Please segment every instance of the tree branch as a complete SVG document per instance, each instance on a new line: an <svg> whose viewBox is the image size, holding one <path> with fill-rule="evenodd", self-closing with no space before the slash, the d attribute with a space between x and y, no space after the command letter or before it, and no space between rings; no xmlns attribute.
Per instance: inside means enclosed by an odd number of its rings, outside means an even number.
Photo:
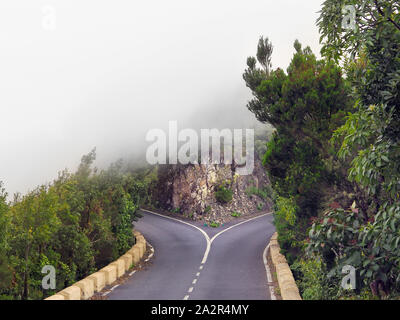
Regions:
<svg viewBox="0 0 400 320"><path fill-rule="evenodd" d="M384 17L385 15L381 8L380 7L377 0L374 0L374 2L377 8L379 13ZM399 31L400 29L400 25L395 22L394 20L389 17L386 19L393 24Z"/></svg>

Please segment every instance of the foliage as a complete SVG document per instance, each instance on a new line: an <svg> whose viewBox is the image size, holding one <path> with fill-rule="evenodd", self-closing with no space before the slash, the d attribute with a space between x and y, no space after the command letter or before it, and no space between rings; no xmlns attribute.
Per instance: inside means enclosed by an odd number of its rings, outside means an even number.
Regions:
<svg viewBox="0 0 400 320"><path fill-rule="evenodd" d="M4 189L1 180L0 182L0 298L5 289L11 284L11 273L8 267L8 259L6 253L6 247L7 245L5 236L7 231L8 226L7 213L9 209L6 199L7 199L7 194Z"/></svg>
<svg viewBox="0 0 400 320"><path fill-rule="evenodd" d="M341 266L344 260L349 260L357 266L362 285L371 288L374 294L379 294L379 288L386 295L392 290L398 290L400 253L397 246L399 242L399 230L400 164L400 29L399 2L394 0L366 1L326 0L318 22L321 32L321 40L325 40L322 52L325 56L344 61L347 73L353 88L353 95L357 101L354 112L349 114L346 123L336 131L333 142L339 146L338 156L344 163L349 162L348 179L360 189L357 195L357 213L349 213L340 209L328 213L332 219L343 221L350 219L340 236L333 232L331 236L339 236L335 241L342 243L344 247L337 258L337 267ZM343 5L353 5L356 9L356 14L353 18L354 28L342 28L340 22L342 18L341 10ZM328 240L322 231L332 227L323 223L320 227L316 226L313 245L318 247L318 241ZM354 237L352 245L346 242L349 236ZM331 244L332 250L338 247ZM352 228L352 224L359 224Z"/></svg>
<svg viewBox="0 0 400 320"><path fill-rule="evenodd" d="M232 217L239 218L241 215L241 213L239 212L232 212L231 215Z"/></svg>
<svg viewBox="0 0 400 320"><path fill-rule="evenodd" d="M339 290L340 278L326 278L326 267L323 261L319 257L314 257L310 259L301 259L295 262L291 267L296 278L300 279L297 282L301 295L304 300L328 300L336 297L336 295Z"/></svg>
<svg viewBox="0 0 400 320"><path fill-rule="evenodd" d="M258 50L265 50L261 55L264 60L249 57L246 71L243 76L254 97L248 104L248 108L260 122L272 124L276 129L268 143L263 161L275 193L275 224L279 234L278 239L282 249L291 264L301 251L309 223L309 218L318 215L324 187L333 183L335 178L329 167L333 152L326 148L334 130L344 123L345 114L351 107L348 87L342 76L342 69L331 60L318 60L309 47L303 48L297 40L294 45L295 53L286 73L280 69L273 70L264 67L265 61L270 61L272 46L267 50L259 44ZM264 68L257 68L257 59L260 64Z"/></svg>
<svg viewBox="0 0 400 320"><path fill-rule="evenodd" d="M261 189L257 188L253 186L249 187L245 192L248 197L250 198L254 195L260 197L261 199L268 200L273 200L274 198L274 192L270 185L267 185Z"/></svg>
<svg viewBox="0 0 400 320"><path fill-rule="evenodd" d="M275 203L274 210L274 222L276 229L278 233L278 240L282 253L285 254L289 264L292 264L299 250L298 247L301 240L299 229L300 225L295 225L296 219L296 213L298 209L293 199L290 199L282 197L278 197Z"/></svg>
<svg viewBox="0 0 400 320"><path fill-rule="evenodd" d="M400 202L385 211L379 212L375 217L368 219L354 206L348 210L340 208L327 211L322 220L314 223L310 233L310 242L308 246L308 253L316 252L323 256L331 275L340 274L343 266L350 265L356 268L359 281L361 287L372 285L373 292L378 295L381 288L388 295L390 290L399 286L400 282L400 275L398 271L400 266L400 235L398 231L400 227Z"/></svg>
<svg viewBox="0 0 400 320"><path fill-rule="evenodd" d="M219 228L220 226L221 225L217 222L213 221L212 220L209 224L210 227L215 228Z"/></svg>
<svg viewBox="0 0 400 320"><path fill-rule="evenodd" d="M218 187L215 193L216 200L220 203L222 204L226 204L233 200L233 193L231 189L229 189L225 184Z"/></svg>
<svg viewBox="0 0 400 320"><path fill-rule="evenodd" d="M0 196L0 297L19 299L42 299L84 277L114 260L132 246L135 240L132 234L132 222L138 219L137 210L144 200L148 184L135 178L132 174L126 173L123 169L121 160L111 165L109 169L100 171L91 167L97 155L94 150L84 156L76 173L62 172L52 184L41 186L10 204L6 203L6 194L1 187ZM45 291L41 286L42 275L41 270L44 265L53 265L56 270L56 290Z"/></svg>
<svg viewBox="0 0 400 320"><path fill-rule="evenodd" d="M172 209L172 211L170 212L177 214L181 212L182 211L180 207L179 207Z"/></svg>
<svg viewBox="0 0 400 320"><path fill-rule="evenodd" d="M308 48L302 49L300 43L295 43L296 52L286 73L279 69L271 71L267 68L257 68L257 59L249 58L244 76L247 86L252 90L254 98L247 106L261 122L272 124L276 129L264 157L264 163L278 197L275 203L275 221L282 249L291 264L296 253L300 258L292 266L296 273L305 298L331 298L336 297L345 299L370 298L372 294L383 298L399 292L400 241L400 114L400 4L393 0L325 0L318 23L321 35L323 60L318 61ZM331 280L340 276L342 267L349 264L357 268L358 288L355 293L344 292ZM304 258L305 236L310 218L313 222L307 247L308 258ZM338 62L342 62L346 77L344 81ZM272 51L259 46L259 50L270 55ZM350 199L355 203L348 209Z"/></svg>

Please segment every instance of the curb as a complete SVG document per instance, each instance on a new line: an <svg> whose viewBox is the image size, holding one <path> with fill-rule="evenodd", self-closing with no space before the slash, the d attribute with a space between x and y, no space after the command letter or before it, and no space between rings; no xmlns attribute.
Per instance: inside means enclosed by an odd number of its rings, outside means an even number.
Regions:
<svg viewBox="0 0 400 320"><path fill-rule="evenodd" d="M110 285L119 278L121 277L131 268L132 264L137 264L144 255L146 251L146 241L142 234L134 230L133 234L136 238L136 242L134 246L118 259L105 267L72 285L43 300L86 300L92 297L96 293L101 291L105 286Z"/></svg>
<svg viewBox="0 0 400 320"><path fill-rule="evenodd" d="M280 253L280 247L277 240L278 236L276 232L271 238L269 246L270 246L270 253L272 261L276 271L278 282L280 290L280 294L283 300L302 300L299 291L292 273L288 264L285 257Z"/></svg>

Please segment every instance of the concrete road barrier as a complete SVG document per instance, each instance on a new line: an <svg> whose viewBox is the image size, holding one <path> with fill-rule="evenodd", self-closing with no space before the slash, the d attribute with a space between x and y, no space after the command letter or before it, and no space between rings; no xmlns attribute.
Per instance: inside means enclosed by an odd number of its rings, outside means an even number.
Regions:
<svg viewBox="0 0 400 320"><path fill-rule="evenodd" d="M113 265L117 267L117 278L118 278L122 277L125 273L126 272L125 267L125 260L120 258L109 265L113 266Z"/></svg>
<svg viewBox="0 0 400 320"><path fill-rule="evenodd" d="M76 286L80 288L81 290L81 298L82 300L86 300L93 296L94 292L94 281L88 277L75 283L74 286Z"/></svg>
<svg viewBox="0 0 400 320"><path fill-rule="evenodd" d="M132 256L128 253L127 253L121 257L125 262L125 271L127 271L131 268L133 260Z"/></svg>
<svg viewBox="0 0 400 320"><path fill-rule="evenodd" d="M138 246L134 246L133 248L128 251L128 255L129 253L132 257L132 260L133 264L137 265L136 264L140 261L140 248L139 250Z"/></svg>
<svg viewBox="0 0 400 320"><path fill-rule="evenodd" d="M80 300L81 298L81 290L79 287L75 286L71 286L64 289L57 294L65 296L63 300Z"/></svg>
<svg viewBox="0 0 400 320"><path fill-rule="evenodd" d="M117 267L114 265L108 265L100 270L99 272L103 273L105 277L105 284L107 285L111 285L117 278Z"/></svg>
<svg viewBox="0 0 400 320"><path fill-rule="evenodd" d="M143 240L142 238L138 238L136 243L137 247L139 250L139 258L141 259L143 257L144 253L146 250L146 243L143 237Z"/></svg>
<svg viewBox="0 0 400 320"><path fill-rule="evenodd" d="M54 295L53 295L45 299L46 300L65 300L65 296L60 294L56 294Z"/></svg>
<svg viewBox="0 0 400 320"><path fill-rule="evenodd" d="M85 300L91 298L95 292L99 292L107 285L112 285L117 279L121 277L131 268L132 264L137 264L143 257L146 250L146 240L139 232L135 231L133 233L136 238L136 244L131 249L118 259L95 273L79 281L73 285L64 289L56 294L44 299L47 300Z"/></svg>
<svg viewBox="0 0 400 320"><path fill-rule="evenodd" d="M94 284L94 290L95 292L99 292L105 287L106 283L105 278L105 274L102 272L97 272L87 277L88 279L92 279Z"/></svg>
<svg viewBox="0 0 400 320"><path fill-rule="evenodd" d="M302 300L297 286L291 270L287 262L285 257L280 253L280 249L277 238L277 232L271 237L270 244L270 251L271 259L276 271L278 282L281 294L283 300Z"/></svg>

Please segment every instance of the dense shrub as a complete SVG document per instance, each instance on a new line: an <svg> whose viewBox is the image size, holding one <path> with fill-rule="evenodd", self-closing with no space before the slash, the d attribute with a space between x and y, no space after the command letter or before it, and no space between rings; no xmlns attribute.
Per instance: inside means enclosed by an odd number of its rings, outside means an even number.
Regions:
<svg viewBox="0 0 400 320"><path fill-rule="evenodd" d="M294 233L297 241L304 239L309 218L317 215L321 202L323 186L330 183L331 178L324 161L331 156L330 151L325 148L335 129L344 122L345 111L351 107L347 86L342 76L341 68L329 60L318 60L308 47L303 49L300 43L296 41L294 46L296 51L286 73L282 69L271 70L270 65L272 46L268 41L261 38L259 43L257 55L258 61L263 68L257 68L256 58L248 58L248 67L243 75L248 87L252 90L254 98L249 102L248 107L256 116L258 120L272 124L276 130L268 144L263 161L268 173L272 185L277 195L290 200L296 208L295 215L299 218L296 226L288 225L287 235ZM285 226L278 229L284 230ZM289 241L289 237L283 236Z"/></svg>
<svg viewBox="0 0 400 320"><path fill-rule="evenodd" d="M400 286L400 275L399 270L400 258L400 236L398 232L400 225L400 205L396 204L390 208L387 216L383 210L374 219L368 219L354 206L347 210L340 208L327 211L322 219L315 222L310 232L310 242L308 246L309 253L317 253L323 257L331 275L340 275L343 266L350 265L356 268L359 288L367 287L372 283L372 291L378 295L380 289L387 295L392 290Z"/></svg>
<svg viewBox="0 0 400 320"><path fill-rule="evenodd" d="M224 185L222 185L218 187L215 193L216 200L220 203L222 204L226 204L232 201L233 197L233 193L231 189L230 189Z"/></svg>
<svg viewBox="0 0 400 320"><path fill-rule="evenodd" d="M146 184L122 170L122 162L115 163L107 170L98 171L92 168L96 155L94 150L84 157L76 173L62 172L52 184L42 186L23 196L17 196L13 203L7 204L4 191L0 190L0 298L27 299L41 299L58 291L109 263L125 252L133 245L135 240L132 234L132 222L137 219L137 210L144 199L142 195L146 194ZM56 290L42 290L41 282L43 275L41 271L44 265L53 265L56 270Z"/></svg>
<svg viewBox="0 0 400 320"><path fill-rule="evenodd" d="M275 193L275 210L274 221L278 234L278 242L289 263L303 267L303 271L296 274L308 285L312 277L307 272L307 265L298 263L305 254L304 249L311 218L319 215L325 194L338 181L343 180L343 175L337 174L333 169L337 163L334 151L329 145L333 132L345 122L345 115L352 107L352 99L349 94L350 90L339 66L329 59L318 60L309 47L303 49L297 40L294 45L296 51L286 73L280 69L272 70L270 61L272 52L272 46L267 39L261 38L258 47L257 58L248 58L246 71L243 76L254 97L247 106L259 121L273 125L276 129L268 143L263 161ZM321 287L316 286L305 293L311 298L321 298ZM325 271L321 266L318 277L326 277ZM257 59L261 67L257 68Z"/></svg>
<svg viewBox="0 0 400 320"><path fill-rule="evenodd" d="M291 267L294 274L297 279L302 279L297 281L298 286L302 297L305 300L327 300L335 298L340 284L341 283L339 278L327 278L326 273L327 275L326 267L321 259L315 257L312 259L301 259L296 261Z"/></svg>
<svg viewBox="0 0 400 320"><path fill-rule="evenodd" d="M262 199L265 200L274 200L275 195L273 190L270 185L267 185L261 189L253 186L250 187L245 191L248 197L257 196Z"/></svg>

